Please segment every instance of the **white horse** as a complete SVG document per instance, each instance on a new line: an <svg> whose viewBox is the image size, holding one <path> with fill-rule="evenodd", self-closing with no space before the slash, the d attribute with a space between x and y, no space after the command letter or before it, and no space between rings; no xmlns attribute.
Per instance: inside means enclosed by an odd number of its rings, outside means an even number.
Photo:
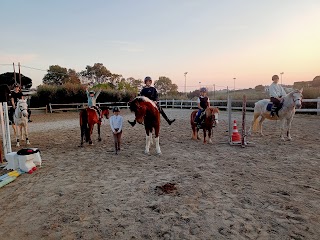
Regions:
<svg viewBox="0 0 320 240"><path fill-rule="evenodd" d="M301 108L302 104L302 94L303 88L300 90L294 90L286 95L286 96L282 98L282 104L283 102L282 108L278 111L279 117L275 115L271 118L271 112L267 110L267 106L270 101L269 99L264 99L259 101L255 103L254 112L254 117L251 128L250 127L249 134L252 127L252 131L257 132L259 131L261 136L263 136L262 129L262 124L265 119L274 120L280 120L280 126L281 134L280 136L282 140L285 140L284 136L285 126L286 122L287 136L288 140L292 140L290 133L291 126L294 114L295 114L295 108ZM261 117L259 121L258 120L259 117Z"/></svg>
<svg viewBox="0 0 320 240"><path fill-rule="evenodd" d="M19 99L15 110L13 118L14 120L14 126L13 124L14 133L16 140L16 146L20 146L19 138L22 140L24 140L23 130L25 135L27 144L30 144L28 137L28 106L26 100L22 99Z"/></svg>

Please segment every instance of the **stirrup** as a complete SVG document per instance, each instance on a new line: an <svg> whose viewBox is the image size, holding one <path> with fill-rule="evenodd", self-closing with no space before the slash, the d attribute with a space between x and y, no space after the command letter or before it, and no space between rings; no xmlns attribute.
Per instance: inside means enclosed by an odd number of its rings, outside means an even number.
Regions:
<svg viewBox="0 0 320 240"><path fill-rule="evenodd" d="M133 127L136 123L135 119L134 121L129 121L128 119L128 123Z"/></svg>

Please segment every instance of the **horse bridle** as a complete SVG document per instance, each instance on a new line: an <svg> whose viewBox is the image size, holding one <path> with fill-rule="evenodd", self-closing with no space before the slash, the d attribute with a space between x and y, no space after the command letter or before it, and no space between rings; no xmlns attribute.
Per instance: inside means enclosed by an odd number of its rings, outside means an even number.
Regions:
<svg viewBox="0 0 320 240"><path fill-rule="evenodd" d="M27 112L27 108L23 108L22 105L21 107L19 103L19 106L17 106L20 112L20 113L24 111L25 109Z"/></svg>
<svg viewBox="0 0 320 240"><path fill-rule="evenodd" d="M302 104L302 98L296 98L298 99L293 98L294 103L296 103L296 101L300 101Z"/></svg>

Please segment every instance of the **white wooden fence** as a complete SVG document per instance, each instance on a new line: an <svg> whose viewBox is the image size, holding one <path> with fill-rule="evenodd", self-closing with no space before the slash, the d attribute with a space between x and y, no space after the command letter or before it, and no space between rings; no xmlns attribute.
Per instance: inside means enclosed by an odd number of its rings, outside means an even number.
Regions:
<svg viewBox="0 0 320 240"><path fill-rule="evenodd" d="M160 105L164 108L171 108L190 109L197 108L197 101L189 100L183 100L168 99L164 100L159 100ZM59 104L55 104L49 103L49 109L50 113L58 111L77 111L87 106L87 103L81 103ZM317 113L317 115L320 115L320 96L316 99L303 99L303 103L308 102L312 102L317 103L316 108L308 108L296 109L296 112L309 113ZM129 108L128 102L105 102L103 103L97 103L98 106L108 106L112 107L116 106L120 108ZM210 104L213 106L217 106L221 109L227 109L227 100L210 100ZM232 100L232 110L242 110L242 100ZM247 100L247 106L246 111L253 111L253 107L249 107L259 100Z"/></svg>

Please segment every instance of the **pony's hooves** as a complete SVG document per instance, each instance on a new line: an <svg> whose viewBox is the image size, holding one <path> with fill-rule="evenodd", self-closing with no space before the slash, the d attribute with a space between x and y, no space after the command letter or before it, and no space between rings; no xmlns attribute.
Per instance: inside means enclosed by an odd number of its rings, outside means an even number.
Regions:
<svg viewBox="0 0 320 240"><path fill-rule="evenodd" d="M145 151L144 153L148 155L150 155L150 152Z"/></svg>
<svg viewBox="0 0 320 240"><path fill-rule="evenodd" d="M82 148L84 146L82 145L77 146Z"/></svg>
<svg viewBox="0 0 320 240"><path fill-rule="evenodd" d="M20 144L16 144L17 147L20 147Z"/></svg>
<svg viewBox="0 0 320 240"><path fill-rule="evenodd" d="M99 143L102 139L100 138L98 139Z"/></svg>
<svg viewBox="0 0 320 240"><path fill-rule="evenodd" d="M161 153L163 152L158 152L157 154L158 156L163 154Z"/></svg>
<svg viewBox="0 0 320 240"><path fill-rule="evenodd" d="M27 145L30 145L30 143L31 142L27 141Z"/></svg>
<svg viewBox="0 0 320 240"><path fill-rule="evenodd" d="M213 143L212 140L208 140L210 141L208 142L212 144Z"/></svg>

